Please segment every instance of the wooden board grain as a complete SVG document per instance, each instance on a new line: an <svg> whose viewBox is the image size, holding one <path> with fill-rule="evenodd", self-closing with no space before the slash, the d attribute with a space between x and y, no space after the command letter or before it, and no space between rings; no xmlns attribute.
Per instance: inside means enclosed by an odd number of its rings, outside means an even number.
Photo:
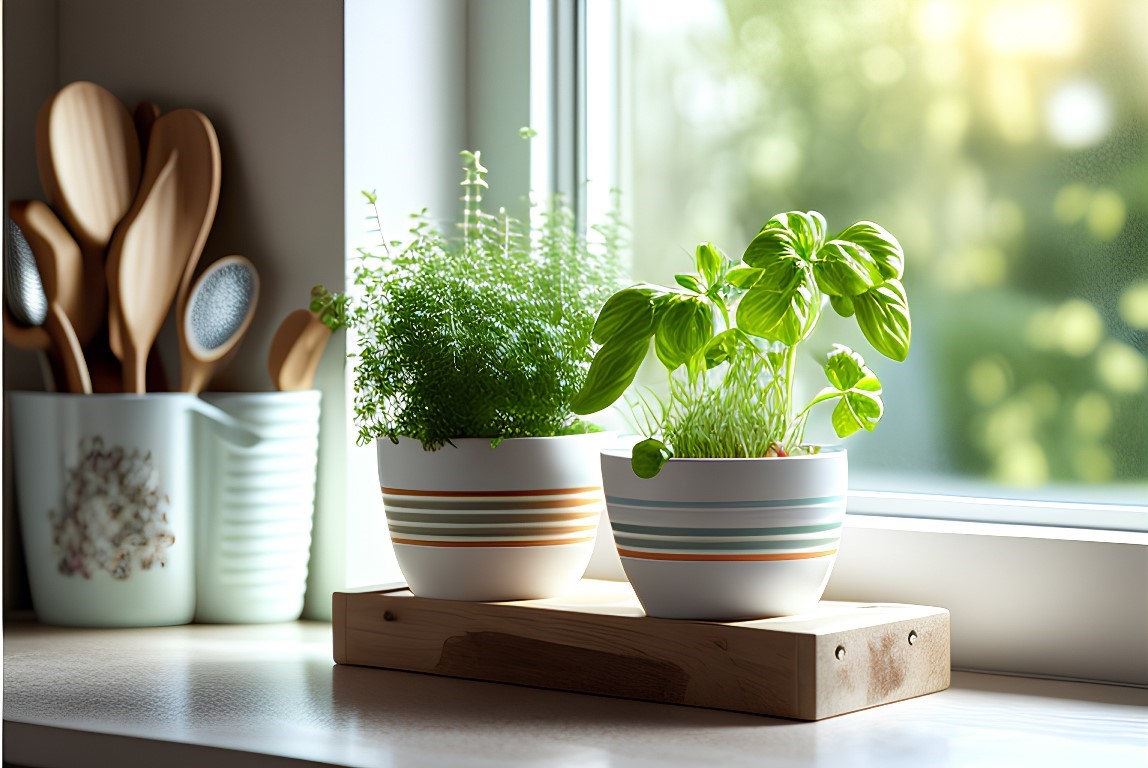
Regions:
<svg viewBox="0 0 1148 768"><path fill-rule="evenodd" d="M627 583L585 580L572 593L556 599L505 603L474 603L420 598L396 586L365 591L335 593L333 616L334 659L337 663L378 667L578 692L810 720L815 720L942 690L949 685L949 614L945 609L899 604L821 603L815 612L801 616L732 623L671 620L646 617Z"/></svg>

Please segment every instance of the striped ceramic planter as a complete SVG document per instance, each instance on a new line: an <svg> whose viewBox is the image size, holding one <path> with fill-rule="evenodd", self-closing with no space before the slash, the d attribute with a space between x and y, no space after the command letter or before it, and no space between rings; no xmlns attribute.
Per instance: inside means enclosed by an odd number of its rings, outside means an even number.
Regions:
<svg viewBox="0 0 1148 768"><path fill-rule="evenodd" d="M424 597L482 601L497 601L540 598L558 595L580 579L590 558L603 503L598 455L602 446L601 434L556 437L509 439L492 448L488 439L459 439L437 451L426 452L417 441L402 438L397 445L385 439L377 442L379 471L388 526L398 563L413 593Z"/></svg>
<svg viewBox="0 0 1148 768"><path fill-rule="evenodd" d="M628 450L602 453L602 469L610 522L622 564L648 616L706 620L739 620L803 613L815 607L824 590L838 549L846 505L847 459L845 450L828 450L809 456L755 459L671 459L654 479L641 479L632 474Z"/></svg>

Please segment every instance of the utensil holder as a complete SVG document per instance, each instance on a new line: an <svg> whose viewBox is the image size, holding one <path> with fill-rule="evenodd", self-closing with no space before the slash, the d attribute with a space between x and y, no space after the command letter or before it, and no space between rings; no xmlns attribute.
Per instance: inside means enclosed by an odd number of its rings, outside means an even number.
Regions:
<svg viewBox="0 0 1148 768"><path fill-rule="evenodd" d="M199 489L197 593L196 621L215 623L263 623L296 620L302 611L308 568L315 494L321 392L314 390L294 392L206 393L203 400L229 414L260 438L254 446L238 445L207 429L200 436L196 475Z"/></svg>
<svg viewBox="0 0 1148 768"><path fill-rule="evenodd" d="M115 627L176 625L191 622L195 610L195 503L190 469L192 417L202 406L191 394L87 395L15 391L9 395L18 506L34 608L40 622L72 626Z"/></svg>

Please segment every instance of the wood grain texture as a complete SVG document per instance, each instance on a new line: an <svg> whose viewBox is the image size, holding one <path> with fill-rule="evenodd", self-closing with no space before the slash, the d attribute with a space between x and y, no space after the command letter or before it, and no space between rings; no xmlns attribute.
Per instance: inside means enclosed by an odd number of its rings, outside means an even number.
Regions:
<svg viewBox="0 0 1148 768"><path fill-rule="evenodd" d="M734 623L665 620L644 616L628 585L585 580L573 594L558 599L509 603L472 603L419 598L406 591L334 594L335 662L372 666L594 694L815 720L945 689L949 685L949 612L938 608L892 604L822 603L816 612L803 616Z"/></svg>

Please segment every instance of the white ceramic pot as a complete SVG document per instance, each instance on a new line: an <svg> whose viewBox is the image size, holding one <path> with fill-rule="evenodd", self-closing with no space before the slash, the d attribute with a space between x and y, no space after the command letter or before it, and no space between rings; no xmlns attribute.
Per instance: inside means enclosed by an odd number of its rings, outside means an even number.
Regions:
<svg viewBox="0 0 1148 768"><path fill-rule="evenodd" d="M417 440L400 439L397 445L385 439L377 441L378 466L389 530L398 563L413 593L425 597L474 601L504 601L550 597L562 593L582 577L593 550L595 532L603 507L599 458L604 436L600 434L508 439L493 448L489 439L459 439L437 451L425 451Z"/></svg>
<svg viewBox="0 0 1148 768"><path fill-rule="evenodd" d="M321 392L315 390L289 392L207 393L202 397L252 430L260 439L254 446L237 445L205 426L198 437L199 451L197 470L199 520L197 526L197 596L196 621L216 623L261 623L297 620L302 610L307 579L315 496Z"/></svg>
<svg viewBox="0 0 1148 768"><path fill-rule="evenodd" d="M670 459L653 479L638 478L631 469L629 451L604 450L601 462L609 518L624 570L648 615L667 618L730 621L800 614L813 609L821 598L837 553L846 506L847 458L845 450L829 449L815 455L756 459Z"/></svg>

